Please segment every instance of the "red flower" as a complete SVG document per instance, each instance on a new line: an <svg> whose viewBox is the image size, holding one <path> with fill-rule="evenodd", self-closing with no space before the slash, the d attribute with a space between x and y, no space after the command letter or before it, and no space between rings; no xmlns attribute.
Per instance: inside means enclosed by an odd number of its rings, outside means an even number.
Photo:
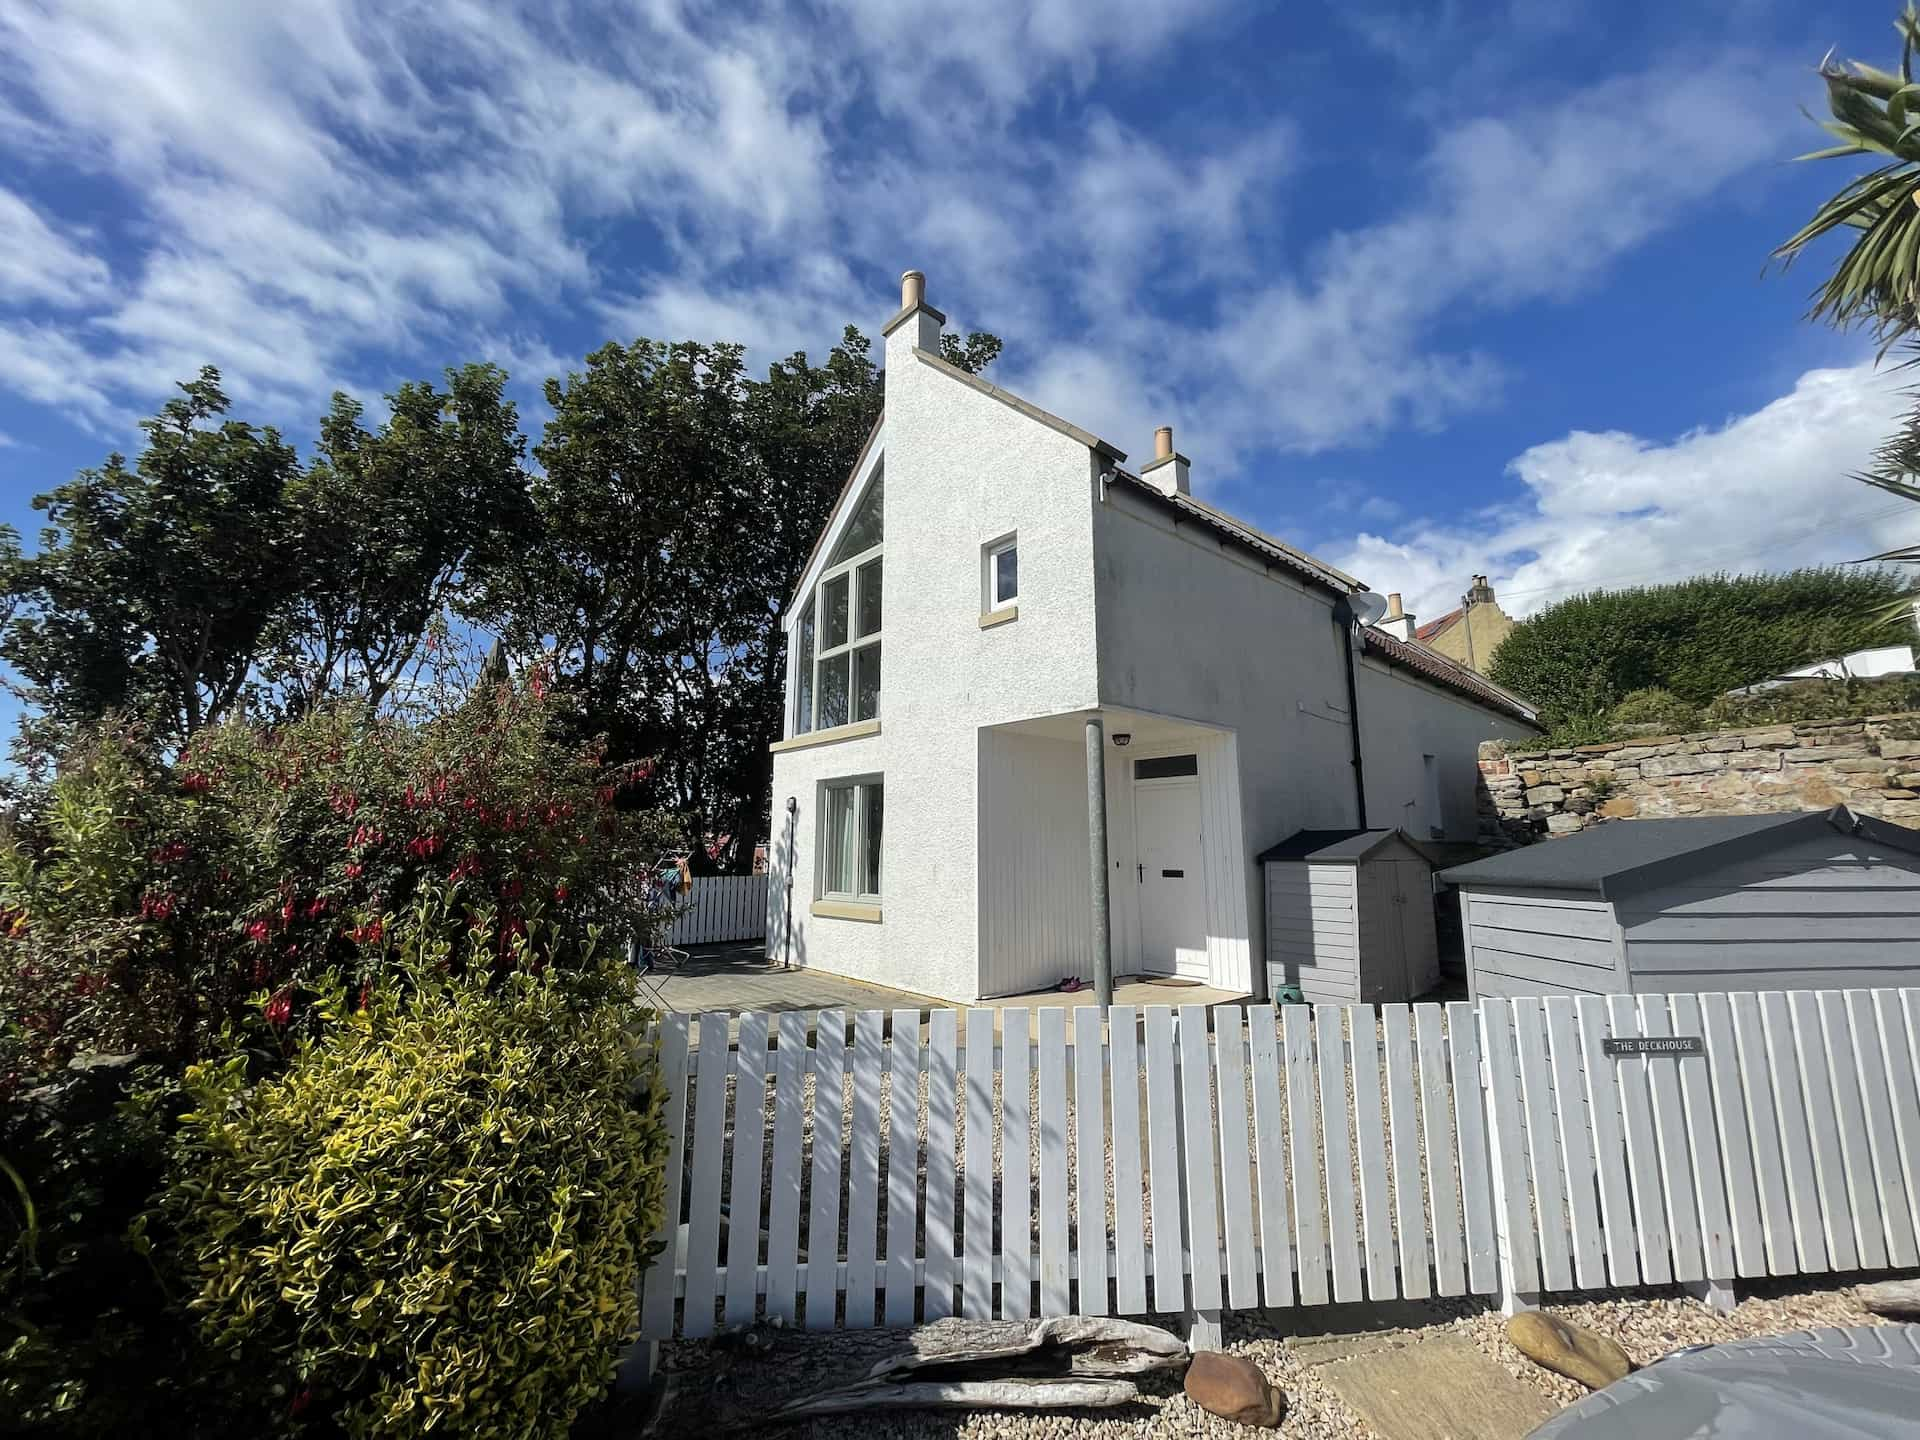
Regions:
<svg viewBox="0 0 1920 1440"><path fill-rule="evenodd" d="M170 918L175 904L175 898L170 892L155 896L150 894L142 898L141 919L164 921Z"/></svg>
<svg viewBox="0 0 1920 1440"><path fill-rule="evenodd" d="M294 1396L290 1404L288 1413L290 1417L297 1417L309 1407L314 1397L311 1387L303 1389Z"/></svg>
<svg viewBox="0 0 1920 1440"><path fill-rule="evenodd" d="M345 868L345 872L348 878L355 879L359 878L364 872L364 866L359 863L349 863Z"/></svg>
<svg viewBox="0 0 1920 1440"><path fill-rule="evenodd" d="M174 840L153 850L148 858L154 863L163 864L175 863L187 856L188 848L183 840Z"/></svg>
<svg viewBox="0 0 1920 1440"><path fill-rule="evenodd" d="M268 922L263 919L255 919L247 924L245 931L248 938L257 943L265 943L269 934Z"/></svg>
<svg viewBox="0 0 1920 1440"><path fill-rule="evenodd" d="M184 794L202 794L211 789L212 783L211 777L202 773L195 772L184 775L179 783Z"/></svg>
<svg viewBox="0 0 1920 1440"><path fill-rule="evenodd" d="M269 999L264 1008L265 1019L276 1027L283 1027L289 1022L291 1015L291 996L286 990L282 990Z"/></svg>
<svg viewBox="0 0 1920 1440"><path fill-rule="evenodd" d="M312 919L318 918L326 912L329 903L325 896L314 898L307 906L305 912L307 918Z"/></svg>
<svg viewBox="0 0 1920 1440"><path fill-rule="evenodd" d="M364 1012L369 1006L371 993L371 981L365 981L360 989L358 999L358 1008Z"/></svg>
<svg viewBox="0 0 1920 1440"><path fill-rule="evenodd" d="M554 897L557 902L565 902L568 898L569 892L569 888L566 883L562 882L556 885L554 892Z"/></svg>

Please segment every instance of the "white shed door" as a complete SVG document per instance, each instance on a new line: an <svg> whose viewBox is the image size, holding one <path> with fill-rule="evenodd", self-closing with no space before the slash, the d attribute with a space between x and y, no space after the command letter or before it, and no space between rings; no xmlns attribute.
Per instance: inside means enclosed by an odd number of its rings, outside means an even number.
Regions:
<svg viewBox="0 0 1920 1440"><path fill-rule="evenodd" d="M1206 881L1203 858L1201 797L1198 780L1156 780L1136 782L1134 811L1136 826L1143 971L1209 979L1206 941Z"/></svg>

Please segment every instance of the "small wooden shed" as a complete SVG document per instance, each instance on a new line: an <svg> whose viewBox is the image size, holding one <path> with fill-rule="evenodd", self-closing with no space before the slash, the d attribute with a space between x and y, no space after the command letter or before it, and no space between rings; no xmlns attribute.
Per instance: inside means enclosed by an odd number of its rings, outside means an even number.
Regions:
<svg viewBox="0 0 1920 1440"><path fill-rule="evenodd" d="M1399 829L1364 830L1301 830L1261 854L1266 900L1267 955L1271 988L1295 983L1307 1001L1377 1003L1406 1001L1435 987L1439 976L1431 861Z"/></svg>
<svg viewBox="0 0 1920 1440"><path fill-rule="evenodd" d="M1920 831L1853 814L1843 806L1827 811L1767 815L1621 820L1446 870L1439 877L1460 889L1471 994L1492 996L1912 986L1920 983Z"/></svg>

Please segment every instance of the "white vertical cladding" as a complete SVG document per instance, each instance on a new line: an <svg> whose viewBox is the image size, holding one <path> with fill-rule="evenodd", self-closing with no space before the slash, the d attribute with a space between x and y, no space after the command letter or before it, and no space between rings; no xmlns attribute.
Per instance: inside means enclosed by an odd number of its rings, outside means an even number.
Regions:
<svg viewBox="0 0 1920 1440"><path fill-rule="evenodd" d="M772 802L779 834L789 794L800 803L790 852L795 876L792 947L798 963L952 999L972 999L980 992L981 894L980 727L1093 707L1097 700L1091 515L1099 463L1085 445L917 357L932 339L923 315L907 317L887 338L884 449L885 588L880 733L868 737L776 753ZM822 779L877 772L886 784L880 922L813 916L817 790ZM1019 613L1013 621L982 630L980 546L1011 531L1021 547Z"/></svg>
<svg viewBox="0 0 1920 1440"><path fill-rule="evenodd" d="M1264 950L1260 881L1252 856L1298 828L1351 826L1355 815L1344 676L1331 611L1332 597L1267 568L1193 520L1178 524L1150 498L1116 485L1094 515L1101 702L1191 720L1228 732L1213 764L1237 767L1240 795L1231 871L1248 935L1223 937L1232 956L1217 983L1243 985L1250 971L1249 954ZM1116 966L1123 937L1130 963L1137 963L1138 937L1131 905L1115 903ZM1110 810L1118 797L1130 805L1130 787L1109 790Z"/></svg>
<svg viewBox="0 0 1920 1440"><path fill-rule="evenodd" d="M1049 988L1066 976L1092 977L1088 843L1084 747L1070 741L1006 730L982 730L979 735L981 790L980 798L981 994L991 996Z"/></svg>
<svg viewBox="0 0 1920 1440"><path fill-rule="evenodd" d="M1532 728L1424 682L1371 656L1362 659L1356 674L1364 754L1369 824L1379 827L1400 827L1419 840L1429 839L1431 828L1439 827L1448 840L1473 840L1477 827L1478 744L1485 739L1522 739L1536 734ZM1440 815L1434 815L1422 757L1432 753L1439 768Z"/></svg>

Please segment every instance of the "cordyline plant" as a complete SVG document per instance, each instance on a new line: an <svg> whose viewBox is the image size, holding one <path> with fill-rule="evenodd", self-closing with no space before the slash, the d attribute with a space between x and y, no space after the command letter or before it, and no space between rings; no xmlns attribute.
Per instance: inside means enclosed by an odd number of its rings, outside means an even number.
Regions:
<svg viewBox="0 0 1920 1440"><path fill-rule="evenodd" d="M1814 242L1832 232L1854 231L1853 242L1815 293L1809 317L1844 329L1860 323L1876 331L1885 350L1920 329L1920 84L1914 80L1914 58L1920 47L1920 8L1911 0L1894 24L1902 43L1897 75L1858 61L1835 63L1830 52L1820 66L1833 119L1821 123L1841 143L1800 158L1839 159L1867 156L1886 161L1851 182L1818 209L1809 222L1773 252L1775 258L1789 264ZM1920 501L1920 394L1909 392L1910 408L1900 430L1879 448L1870 467L1854 478L1912 503ZM1918 589L1874 612L1879 623L1908 628ZM1920 566L1920 543L1889 549L1867 559Z"/></svg>
<svg viewBox="0 0 1920 1440"><path fill-rule="evenodd" d="M535 673L519 686L488 685L449 711L413 725L354 706L328 707L277 728L231 723L205 728L167 765L140 734L108 726L90 735L47 789L22 808L0 846L0 1012L15 1017L14 1064L29 1071L87 1051L140 1051L181 1062L217 1050L224 1027L251 1007L281 1028L296 1022L318 976L333 973L360 987L382 983L387 930L425 885L448 886L458 899L448 922L497 934L491 966L500 973L554 959L544 944L527 950L516 942L536 930L576 950L594 927L606 927L610 945L648 923L640 882L646 865L670 839L666 823L633 803L648 766L605 767L599 748L566 740L561 706Z"/></svg>
<svg viewBox="0 0 1920 1440"><path fill-rule="evenodd" d="M1920 322L1920 86L1913 79L1913 59L1920 42L1920 8L1911 2L1895 23L1903 46L1897 75L1858 61L1836 63L1830 55L1820 65L1833 118L1821 125L1842 143L1800 158L1884 157L1885 163L1854 180L1819 208L1810 221L1774 251L1775 258L1789 264L1814 241L1832 232L1850 229L1857 233L1851 248L1815 293L1810 318L1842 326L1869 323L1888 345L1914 330Z"/></svg>

